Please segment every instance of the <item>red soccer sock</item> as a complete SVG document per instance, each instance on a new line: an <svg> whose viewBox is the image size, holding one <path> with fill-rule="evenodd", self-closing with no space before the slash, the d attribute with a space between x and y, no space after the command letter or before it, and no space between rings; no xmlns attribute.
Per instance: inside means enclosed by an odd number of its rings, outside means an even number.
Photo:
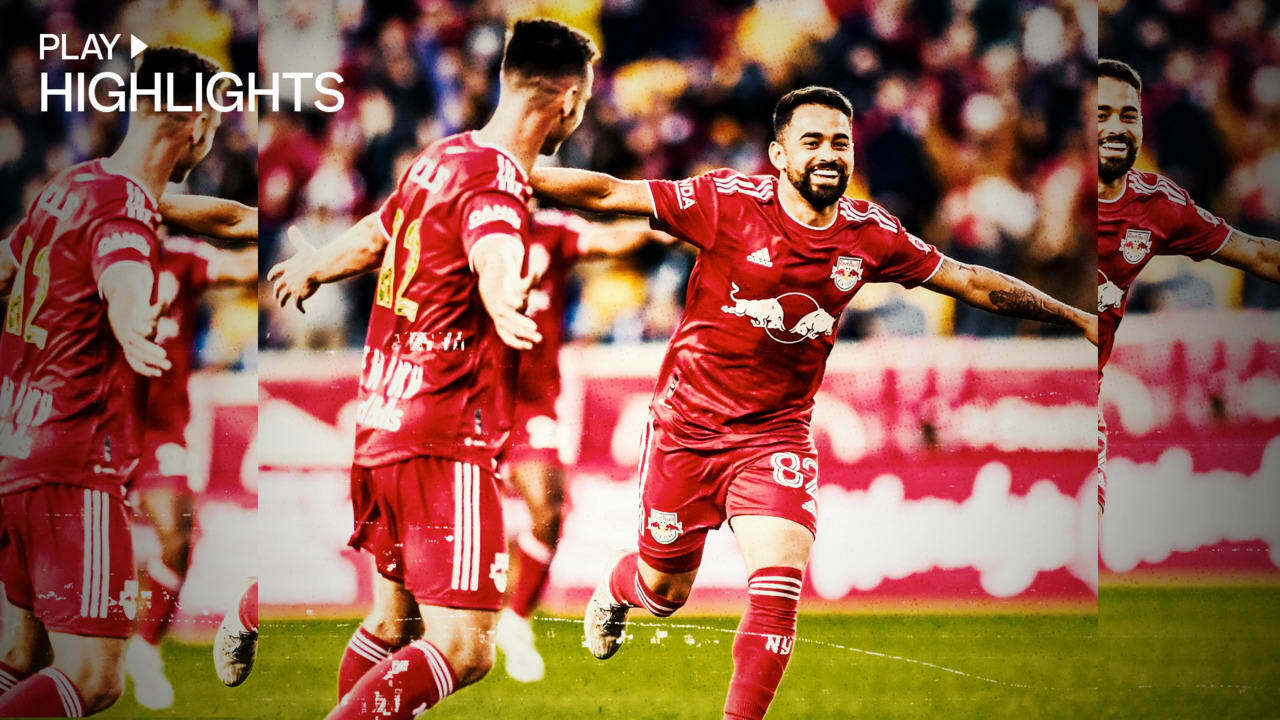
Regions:
<svg viewBox="0 0 1280 720"><path fill-rule="evenodd" d="M615 601L635 607L643 607L656 617L668 617L682 606L684 602L676 602L655 593L642 580L637 569L638 553L632 552L619 559L611 574L609 583L610 591Z"/></svg>
<svg viewBox="0 0 1280 720"><path fill-rule="evenodd" d="M536 607L547 585L549 570L556 549L540 541L528 531L517 536L516 549L518 560L518 568L515 585L509 597L509 606L514 613L523 618L529 618Z"/></svg>
<svg viewBox="0 0 1280 720"><path fill-rule="evenodd" d="M74 718L85 717L84 704L79 691L71 680L60 670L50 667L42 670L15 685L12 689L0 696L0 717L61 717Z"/></svg>
<svg viewBox="0 0 1280 720"><path fill-rule="evenodd" d="M734 670L724 711L726 720L759 720L763 718L782 678L794 644L798 603L802 584L802 570L790 567L767 567L753 572L748 583L748 605L738 629L733 646Z"/></svg>
<svg viewBox="0 0 1280 720"><path fill-rule="evenodd" d="M147 564L145 572L148 579L144 585L150 589L150 601L144 614L137 624L137 634L150 644L157 645L161 642L176 613L178 600L184 577L159 561L155 560Z"/></svg>
<svg viewBox="0 0 1280 720"><path fill-rule="evenodd" d="M20 682L30 676L30 672L21 672L0 661L0 694L6 693Z"/></svg>
<svg viewBox="0 0 1280 720"><path fill-rule="evenodd" d="M258 632L258 611L257 607L258 591L258 584L255 580L246 590L239 600L237 612L242 628L254 633Z"/></svg>
<svg viewBox="0 0 1280 720"><path fill-rule="evenodd" d="M362 720L373 717L389 720L410 720L435 705L454 691L457 679L448 661L435 647L425 640L417 640L384 659L365 673L338 705L328 716L328 720Z"/></svg>
<svg viewBox="0 0 1280 720"><path fill-rule="evenodd" d="M340 702L369 670L387 658L395 648L360 626L351 637L342 657L338 675L338 698Z"/></svg>

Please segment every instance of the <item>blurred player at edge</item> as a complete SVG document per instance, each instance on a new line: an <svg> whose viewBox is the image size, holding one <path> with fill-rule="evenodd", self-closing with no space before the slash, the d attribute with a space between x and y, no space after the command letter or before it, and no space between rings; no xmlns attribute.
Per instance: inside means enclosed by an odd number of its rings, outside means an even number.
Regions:
<svg viewBox="0 0 1280 720"><path fill-rule="evenodd" d="M187 389L191 373L199 299L206 289L219 285L252 285L257 279L257 251L228 252L190 238L169 236L160 243L156 291L157 303L165 309L158 320L154 341L163 348L173 367L150 384L144 423L144 441L141 469L133 487L135 512L155 529L161 552L138 570L142 613L126 649L125 671L134 681L134 694L139 704L152 710L172 706L175 691L166 677L159 647L174 617L189 562L195 518L195 496L189 484L185 432L191 414Z"/></svg>
<svg viewBox="0 0 1280 720"><path fill-rule="evenodd" d="M1098 62L1098 312L1100 317L1099 382L1113 346L1115 331L1122 320L1132 282L1154 255L1184 255L1198 261L1208 258L1235 267L1272 282L1280 282L1280 243L1240 232L1212 213L1198 206L1186 191L1165 177L1132 169L1144 138L1141 105L1142 82L1136 71L1126 63L1104 58ZM1099 446L1099 514L1106 507L1106 426L1100 403L1098 418Z"/></svg>
<svg viewBox="0 0 1280 720"><path fill-rule="evenodd" d="M367 271L381 261L364 352L351 489L356 528L349 543L372 554L378 570L373 609L351 639L339 670L339 703L330 718L363 718L378 710L381 717L411 718L485 675L494 662L493 633L506 586L507 554L495 470L510 431L517 351L528 349L540 340L534 321L521 313L532 277L521 277L529 229L527 174L540 153L551 154L578 125L591 91L596 47L585 35L558 22L538 19L515 22L504 50L498 106L482 129L443 138L422 150L378 213L368 216L331 243L310 251L291 228L300 252L269 271L279 301L299 303L320 284Z"/></svg>
<svg viewBox="0 0 1280 720"><path fill-rule="evenodd" d="M532 527L516 536L507 607L501 611L495 638L498 648L504 652L506 673L520 682L535 682L544 678L545 663L536 648L529 620L546 587L549 569L558 545L565 494L565 472L559 459L558 422L555 405L560 392L559 353L563 336L564 304L570 267L580 258L598 255L621 255L635 250L648 241L674 243L672 236L650 229L642 221L592 223L570 213L549 209L534 211L528 249L528 274L541 279L530 291L525 313L536 321L542 341L520 355L511 443L504 458L508 483L519 491L529 510Z"/></svg>
<svg viewBox="0 0 1280 720"><path fill-rule="evenodd" d="M829 88L807 87L784 95L774 112L775 139L768 148L777 176L747 176L723 169L680 181L622 181L603 174L571 169L541 168L533 174L534 191L575 208L650 216L652 224L699 248L682 319L663 362L644 440L639 476L642 512L638 551L623 555L591 596L583 621L588 647L597 658L606 659L618 649L629 608L640 607L664 618L685 604L700 564L707 531L728 519L749 571L747 606L733 644L734 670L724 711L725 719L762 718L774 696L793 647L803 576L816 530L817 458L809 427L814 398L834 341L836 320L863 282L895 282L910 287L921 285L990 312L1077 327L1096 343L1096 316L1063 304L1008 275L951 260L904 229L898 219L871 202L843 197L854 161L851 105L842 94Z"/></svg>
<svg viewBox="0 0 1280 720"><path fill-rule="evenodd" d="M77 164L57 174L43 189L0 253L0 283L9 295L0 351L4 361L0 411L0 497L3 509L5 606L3 656L0 660L0 716L80 716L99 712L113 703L122 692L121 660L136 612L137 591L125 494L139 464L147 381L137 376L156 377L171 366L162 348L151 340L159 310L154 294L160 215L157 201L169 181L180 181L208 153L221 117L208 103L202 112L158 110L155 98L141 97L120 147L111 156ZM140 58L137 74L171 76L176 92L161 102L192 106L198 73L208 77L218 69L207 59L181 48L150 48Z"/></svg>

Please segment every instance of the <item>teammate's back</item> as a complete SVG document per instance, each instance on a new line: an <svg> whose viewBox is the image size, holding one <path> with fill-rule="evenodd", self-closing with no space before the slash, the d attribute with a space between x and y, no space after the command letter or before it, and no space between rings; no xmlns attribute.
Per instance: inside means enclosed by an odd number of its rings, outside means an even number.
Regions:
<svg viewBox="0 0 1280 720"><path fill-rule="evenodd" d="M145 393L145 383L129 368L107 324L107 305L98 300L103 272L117 263L134 262L153 267L156 255L156 231L160 218L155 199L134 179L111 173L97 160L74 165L58 174L45 186L5 245L18 268L8 301L0 350L0 383L0 491L6 492L43 481L84 482L117 495L136 457L138 436L136 411Z"/></svg>
<svg viewBox="0 0 1280 720"><path fill-rule="evenodd" d="M371 466L419 455L490 455L501 447L509 427L511 375L515 368L513 352L500 341L478 295L470 260L471 249L489 237L523 236L529 225L527 202L531 192L521 166L503 150L479 144L469 132L438 140L418 155L382 208L378 222L389 241L378 277L366 342L357 421L357 463Z"/></svg>

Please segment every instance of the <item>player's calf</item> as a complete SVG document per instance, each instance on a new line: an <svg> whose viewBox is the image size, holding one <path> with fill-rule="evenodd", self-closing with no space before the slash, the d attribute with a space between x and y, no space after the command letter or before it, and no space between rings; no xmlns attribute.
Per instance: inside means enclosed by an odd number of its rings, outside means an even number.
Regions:
<svg viewBox="0 0 1280 720"><path fill-rule="evenodd" d="M759 720L763 718L775 694L793 650L796 631L797 608L802 585L802 571L793 567L778 566L762 568L751 574L748 583L748 605L736 634L733 647L734 669L724 713L726 720Z"/></svg>

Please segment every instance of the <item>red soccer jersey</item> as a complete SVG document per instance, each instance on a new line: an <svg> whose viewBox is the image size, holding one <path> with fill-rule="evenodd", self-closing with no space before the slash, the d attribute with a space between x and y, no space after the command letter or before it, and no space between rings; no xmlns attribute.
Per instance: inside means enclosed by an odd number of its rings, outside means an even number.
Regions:
<svg viewBox="0 0 1280 720"><path fill-rule="evenodd" d="M141 421L147 383L129 368L108 324L106 303L100 297L99 282L106 269L119 262L138 262L154 270L160 215L155 201L139 182L105 171L98 160L64 169L46 186L5 245L19 266L7 307L0 349L0 383L0 493L14 492L46 481L90 487L122 498L140 455Z"/></svg>
<svg viewBox="0 0 1280 720"><path fill-rule="evenodd" d="M554 415L554 405L560 391L559 352L562 344L566 289L572 265L581 254L581 241L591 226L588 222L573 214L557 210L543 209L534 213L528 251L528 267L530 272L542 272L541 281L530 291L526 312L537 324L542 340L530 350L520 353L516 400L518 407L515 414L519 418L528 415Z"/></svg>
<svg viewBox="0 0 1280 720"><path fill-rule="evenodd" d="M418 456L442 456L470 462L487 462L503 449L510 427L516 364L515 353L501 343L480 299L468 255L477 242L492 235L526 237L529 227L528 200L532 194L525 173L516 160L502 150L478 144L469 132L436 141L418 156L382 208L380 223L389 240L379 276L365 345L358 406L355 463L369 468Z"/></svg>
<svg viewBox="0 0 1280 720"><path fill-rule="evenodd" d="M1213 256L1225 243L1232 229L1225 221L1195 204L1186 191L1161 175L1130 170L1125 179L1125 188L1121 196L1113 201L1098 200L1098 254L1099 372L1104 367L1111 353L1115 332L1122 319L1129 297L1129 289L1144 266L1156 255L1185 255L1197 261Z"/></svg>
<svg viewBox="0 0 1280 720"><path fill-rule="evenodd" d="M729 170L718 170L679 182L649 181L657 219L652 223L701 249L690 279L684 315L665 356L653 405L654 414L689 443L720 447L757 441L766 434L793 433L806 438L813 402L834 343L836 320L864 282L895 282L911 287L926 281L943 262L938 250L906 232L897 218L871 202L841 197L834 222L824 229L807 226L790 217L776 197L777 177L745 176Z"/></svg>
<svg viewBox="0 0 1280 720"><path fill-rule="evenodd" d="M170 437L182 435L190 417L188 386L193 364L195 327L201 295L209 283L209 267L211 255L217 251L204 242L182 237L170 237L161 244L156 286L157 301L167 308L157 322L155 341L164 348L173 368L150 382L145 423L146 433L156 432Z"/></svg>

